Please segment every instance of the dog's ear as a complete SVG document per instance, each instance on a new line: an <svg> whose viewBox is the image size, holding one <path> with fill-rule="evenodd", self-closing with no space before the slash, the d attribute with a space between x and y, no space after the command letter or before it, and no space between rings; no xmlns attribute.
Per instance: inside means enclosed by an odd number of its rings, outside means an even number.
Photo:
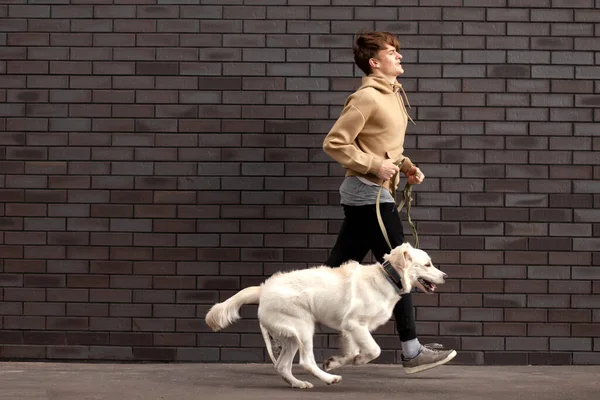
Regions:
<svg viewBox="0 0 600 400"><path fill-rule="evenodd" d="M409 249L407 249L403 251L403 254L404 258L407 262L411 262L412 261L412 257Z"/></svg>

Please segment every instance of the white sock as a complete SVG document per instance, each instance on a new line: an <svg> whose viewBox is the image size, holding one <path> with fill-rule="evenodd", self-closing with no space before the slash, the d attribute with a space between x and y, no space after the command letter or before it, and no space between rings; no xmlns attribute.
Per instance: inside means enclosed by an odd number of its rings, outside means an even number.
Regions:
<svg viewBox="0 0 600 400"><path fill-rule="evenodd" d="M405 342L401 342L402 348L402 352L405 358L410 359L416 357L419 353L421 346L420 341L416 338Z"/></svg>

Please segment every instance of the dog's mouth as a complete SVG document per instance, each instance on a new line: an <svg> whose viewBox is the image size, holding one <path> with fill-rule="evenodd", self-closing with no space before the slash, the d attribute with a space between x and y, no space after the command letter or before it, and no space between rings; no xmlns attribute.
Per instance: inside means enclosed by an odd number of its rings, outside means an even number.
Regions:
<svg viewBox="0 0 600 400"><path fill-rule="evenodd" d="M421 287L426 293L430 293L434 292L437 286L433 283L423 278L419 278L417 279Z"/></svg>

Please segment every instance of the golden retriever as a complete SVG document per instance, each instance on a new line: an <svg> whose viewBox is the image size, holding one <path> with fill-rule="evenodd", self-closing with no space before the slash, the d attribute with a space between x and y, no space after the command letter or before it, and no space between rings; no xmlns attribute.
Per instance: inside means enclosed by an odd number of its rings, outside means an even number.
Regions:
<svg viewBox="0 0 600 400"><path fill-rule="evenodd" d="M409 293L414 286L428 293L433 292L437 285L445 282L446 274L434 267L427 253L404 243L385 255L383 264L362 265L352 260L337 268L323 266L275 274L259 286L245 288L224 302L215 304L207 314L205 320L208 326L215 331L225 328L239 319L239 310L243 304L258 304L258 319L268 352L279 374L292 388L313 388L311 382L297 380L292 374L292 365L295 354L299 351L299 364L308 372L328 384L339 383L343 377L330 374L320 369L315 360L313 350L315 322L342 332L342 354L329 359L323 364L326 371L351 363L356 365L365 364L378 357L382 352L370 333L390 319L394 307L402 293ZM281 343L282 349L277 361L273 355L269 334Z"/></svg>

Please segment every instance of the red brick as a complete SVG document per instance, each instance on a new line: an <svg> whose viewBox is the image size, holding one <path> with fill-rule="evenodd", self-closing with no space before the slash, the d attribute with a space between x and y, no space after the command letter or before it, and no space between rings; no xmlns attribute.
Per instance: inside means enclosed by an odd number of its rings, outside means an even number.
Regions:
<svg viewBox="0 0 600 400"><path fill-rule="evenodd" d="M4 316L3 319L4 319L3 328L10 330L44 330L46 326L45 325L45 317L41 316Z"/></svg>
<svg viewBox="0 0 600 400"><path fill-rule="evenodd" d="M46 272L46 260L4 260L4 273L42 273Z"/></svg>
<svg viewBox="0 0 600 400"><path fill-rule="evenodd" d="M200 291L185 290L181 291L177 291L177 303L199 303L210 304L219 301L217 291L210 291L204 290ZM186 329L180 329L178 324L178 332Z"/></svg>
<svg viewBox="0 0 600 400"><path fill-rule="evenodd" d="M138 191L116 190L112 190L111 193L111 203L126 203L130 204L143 203L152 203L152 191Z"/></svg>
<svg viewBox="0 0 600 400"><path fill-rule="evenodd" d="M0 315L23 315L23 305L22 303L14 302L3 302L0 306Z"/></svg>
<svg viewBox="0 0 600 400"><path fill-rule="evenodd" d="M528 350L541 351L548 350L549 348L548 338L544 337L531 337L527 338L506 338L506 350Z"/></svg>
<svg viewBox="0 0 600 400"><path fill-rule="evenodd" d="M67 315L72 316L86 317L95 316L108 316L108 305L104 304L73 303L68 303L66 309L67 307Z"/></svg>
<svg viewBox="0 0 600 400"><path fill-rule="evenodd" d="M26 288L12 288L8 287L3 290L4 292L4 301L46 301L46 295L44 289Z"/></svg>
<svg viewBox="0 0 600 400"><path fill-rule="evenodd" d="M152 259L152 248L121 247L112 247L110 250L110 258L113 259L136 260L148 260Z"/></svg>
<svg viewBox="0 0 600 400"><path fill-rule="evenodd" d="M133 303L175 303L175 298L176 292L173 290L133 290Z"/></svg>
<svg viewBox="0 0 600 400"><path fill-rule="evenodd" d="M135 218L174 218L176 215L176 207L173 205L135 205Z"/></svg>
<svg viewBox="0 0 600 400"><path fill-rule="evenodd" d="M67 279L67 286L71 288L78 287L84 287L88 288L99 287L108 287L109 283L109 275L78 275L70 274Z"/></svg>
<svg viewBox="0 0 600 400"><path fill-rule="evenodd" d="M89 325L88 324L88 318L84 317L47 317L47 329L52 330L87 330Z"/></svg>
<svg viewBox="0 0 600 400"><path fill-rule="evenodd" d="M136 246L175 246L177 242L176 236L175 234L143 233L134 233L134 240L133 244Z"/></svg>
<svg viewBox="0 0 600 400"><path fill-rule="evenodd" d="M568 308L570 305L570 296L566 295L543 295L528 295L528 307L533 307L556 308Z"/></svg>
<svg viewBox="0 0 600 400"><path fill-rule="evenodd" d="M572 302L571 307L576 308L597 308L600 301L600 295L572 295Z"/></svg>
<svg viewBox="0 0 600 400"><path fill-rule="evenodd" d="M464 350L504 350L504 342L503 338L489 337L466 337L462 339L462 344L461 348Z"/></svg>
<svg viewBox="0 0 600 400"><path fill-rule="evenodd" d="M90 272L94 274L96 273L101 274L130 274L132 270L132 266L131 262L105 261L92 261L90 264Z"/></svg>
<svg viewBox="0 0 600 400"><path fill-rule="evenodd" d="M3 189L1 190L0 191L0 198L1 200L6 202L11 201L23 201L24 197L24 192L26 191L19 189Z"/></svg>
<svg viewBox="0 0 600 400"><path fill-rule="evenodd" d="M591 311L587 309L552 309L548 311L548 322L591 322Z"/></svg>
<svg viewBox="0 0 600 400"><path fill-rule="evenodd" d="M80 233L72 233L52 232L48 232L48 244L55 245L89 245L89 239L88 235L83 235Z"/></svg>
<svg viewBox="0 0 600 400"><path fill-rule="evenodd" d="M48 260L47 273L87 273L89 270L88 261L84 260Z"/></svg>
<svg viewBox="0 0 600 400"><path fill-rule="evenodd" d="M4 274L1 279L2 286L7 286L5 287L13 286L18 287L23 286L23 276L19 274Z"/></svg>
<svg viewBox="0 0 600 400"><path fill-rule="evenodd" d="M147 288L152 288L152 276L143 276L116 275L111 277L110 284L111 288L132 289L136 288L141 289Z"/></svg>
<svg viewBox="0 0 600 400"><path fill-rule="evenodd" d="M171 261L173 260L177 261L194 260L196 259L196 248L156 248L154 254L154 260L167 260Z"/></svg>
<svg viewBox="0 0 600 400"><path fill-rule="evenodd" d="M520 352L486 352L484 358L484 363L487 365L528 365L528 353Z"/></svg>
<svg viewBox="0 0 600 400"><path fill-rule="evenodd" d="M80 301L78 302L88 301L88 289L48 289L48 301Z"/></svg>
<svg viewBox="0 0 600 400"><path fill-rule="evenodd" d="M482 328L481 323L473 322L440 322L440 334L445 335L451 335L468 336L475 335L479 336L482 332Z"/></svg>
<svg viewBox="0 0 600 400"><path fill-rule="evenodd" d="M74 245L67 247L67 258L72 259L82 259L86 260L101 259L108 259L108 248L104 247L80 246L72 246Z"/></svg>
<svg viewBox="0 0 600 400"><path fill-rule="evenodd" d="M14 331L10 332L4 331L6 332L0 332L0 337L3 343L9 344L10 343L22 343L23 341L23 334L22 332Z"/></svg>
<svg viewBox="0 0 600 400"><path fill-rule="evenodd" d="M52 275L34 274L29 275L25 275L23 281L24 287L38 287L42 288L59 287L64 287L66 279L63 275Z"/></svg>
<svg viewBox="0 0 600 400"><path fill-rule="evenodd" d="M528 336L571 336L571 325L566 323L562 324L541 323L529 323L528 326Z"/></svg>
<svg viewBox="0 0 600 400"><path fill-rule="evenodd" d="M529 294L534 293L548 293L548 282L541 280L507 280L505 284L505 293L525 293Z"/></svg>
<svg viewBox="0 0 600 400"><path fill-rule="evenodd" d="M143 331L156 332L175 331L175 320L171 318L166 318L162 319L158 318L133 318L133 325L134 331Z"/></svg>
<svg viewBox="0 0 600 400"><path fill-rule="evenodd" d="M565 352L564 353L558 352L545 353L543 352L536 352L532 353L529 353L529 364L534 365L572 365L572 357L571 353Z"/></svg>
<svg viewBox="0 0 600 400"><path fill-rule="evenodd" d="M93 62L93 75L135 75L135 64L132 62L105 62L100 61L96 62Z"/></svg>
<svg viewBox="0 0 600 400"><path fill-rule="evenodd" d="M549 293L563 293L584 294L591 293L592 289L592 283L589 281L550 281L549 286Z"/></svg>
<svg viewBox="0 0 600 400"><path fill-rule="evenodd" d="M111 342L112 340L112 336L117 334L120 331L131 331L131 319L127 318L113 318L95 317L91 317L90 320L90 330L94 331L99 330L111 330Z"/></svg>
<svg viewBox="0 0 600 400"><path fill-rule="evenodd" d="M495 280L488 279L484 280L463 280L461 284L461 291L468 292L485 293L483 292L501 293L503 292L504 282L500 280Z"/></svg>
<svg viewBox="0 0 600 400"><path fill-rule="evenodd" d="M194 317L195 306L191 305L177 304L178 305L161 304L153 305L153 315L157 317L183 318L187 318Z"/></svg>
<svg viewBox="0 0 600 400"><path fill-rule="evenodd" d="M133 347L133 354L136 360L141 360L166 361L174 361L176 356L176 349L172 348L148 347Z"/></svg>
<svg viewBox="0 0 600 400"><path fill-rule="evenodd" d="M81 345L100 345L109 343L109 333L89 332L66 332L67 340L68 344Z"/></svg>
<svg viewBox="0 0 600 400"><path fill-rule="evenodd" d="M95 245L111 246L122 245L131 245L133 240L132 239L133 235L130 233L110 233L92 232L91 235L90 244Z"/></svg>
<svg viewBox="0 0 600 400"><path fill-rule="evenodd" d="M6 208L5 213L6 216L46 216L47 210L47 206L44 204L25 204L14 203L10 204L6 204ZM12 224L17 219L3 219L2 221L3 229L7 229L6 226Z"/></svg>
<svg viewBox="0 0 600 400"><path fill-rule="evenodd" d="M61 259L65 258L66 252L64 246L42 246L24 246L23 251L24 258L45 259Z"/></svg>
<svg viewBox="0 0 600 400"><path fill-rule="evenodd" d="M91 217L111 217L113 218L118 217L131 217L132 215L133 205L107 204L93 204L91 207Z"/></svg>
<svg viewBox="0 0 600 400"><path fill-rule="evenodd" d="M4 345L3 348L3 356L8 359L12 358L19 359L42 359L46 358L46 346L26 345Z"/></svg>
<svg viewBox="0 0 600 400"><path fill-rule="evenodd" d="M131 290L113 289L90 289L90 297L89 301L92 302L112 303L116 303L131 302Z"/></svg>
<svg viewBox="0 0 600 400"><path fill-rule="evenodd" d="M160 346L195 346L196 342L196 335L192 333L154 333L154 344Z"/></svg>
<svg viewBox="0 0 600 400"><path fill-rule="evenodd" d="M31 332L23 332L23 343L27 344L50 345L67 345L66 334L61 332L47 332L33 331Z"/></svg>
<svg viewBox="0 0 600 400"><path fill-rule="evenodd" d="M133 271L134 274L162 275L174 275L176 272L176 264L173 262L171 263L159 261L154 262L150 261L148 262L134 262Z"/></svg>

